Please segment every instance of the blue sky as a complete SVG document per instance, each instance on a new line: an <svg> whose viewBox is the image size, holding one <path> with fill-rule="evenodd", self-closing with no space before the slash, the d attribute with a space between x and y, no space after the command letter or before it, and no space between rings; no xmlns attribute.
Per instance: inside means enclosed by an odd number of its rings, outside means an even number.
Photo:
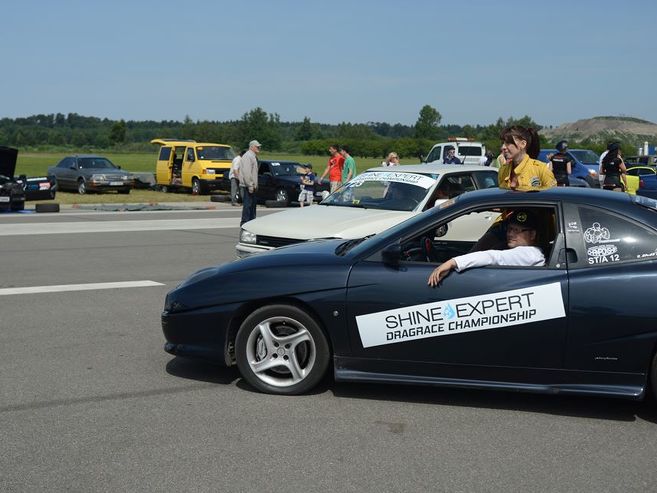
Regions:
<svg viewBox="0 0 657 493"><path fill-rule="evenodd" d="M421 106L428 104L440 110L445 124L488 124L500 117L531 115L539 124L554 125L600 115L626 115L657 122L657 2L648 0L516 1L506 0L398 1L207 1L203 0L171 1L45 1L23 0L3 4L3 25L0 31L0 51L5 69L0 80L0 118L59 112L129 120L182 120L187 114L194 120L234 120L257 105L287 121L300 121L306 116L323 123L383 121L391 123L415 124Z"/></svg>

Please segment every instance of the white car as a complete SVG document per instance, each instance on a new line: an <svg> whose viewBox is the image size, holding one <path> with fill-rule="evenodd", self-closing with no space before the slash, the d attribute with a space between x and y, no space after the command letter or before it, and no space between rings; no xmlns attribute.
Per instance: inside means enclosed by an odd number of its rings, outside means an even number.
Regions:
<svg viewBox="0 0 657 493"><path fill-rule="evenodd" d="M239 242L236 246L237 256L241 258L282 246L311 240L333 238L355 239L381 232L419 213L461 193L478 189L498 187L497 169L479 166L423 164L394 167L384 167L372 168L357 176L317 205L287 210L255 219L244 224L240 232ZM476 240L490 225L493 218L474 215L459 228L452 228L448 234L457 235L465 240Z"/></svg>

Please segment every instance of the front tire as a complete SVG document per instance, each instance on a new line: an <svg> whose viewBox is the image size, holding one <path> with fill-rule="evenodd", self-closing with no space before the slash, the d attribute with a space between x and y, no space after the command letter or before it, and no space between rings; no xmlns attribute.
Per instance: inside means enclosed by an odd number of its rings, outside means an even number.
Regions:
<svg viewBox="0 0 657 493"><path fill-rule="evenodd" d="M288 207L290 202L290 197L288 191L282 188L277 190L276 195L276 201L284 205L282 206L284 207Z"/></svg>
<svg viewBox="0 0 657 493"><path fill-rule="evenodd" d="M200 182L197 178L193 178L192 181L192 195L200 195L201 193L201 186Z"/></svg>
<svg viewBox="0 0 657 493"><path fill-rule="evenodd" d="M78 182L77 191L78 189L78 194L83 195L87 193L86 184L84 180L85 179L79 179Z"/></svg>
<svg viewBox="0 0 657 493"><path fill-rule="evenodd" d="M258 309L245 319L238 332L235 343L236 361L241 374L251 385L261 392L282 395L294 395L307 392L317 385L324 376L328 368L330 351L326 337L316 321L307 313L298 307L287 305L272 305Z"/></svg>

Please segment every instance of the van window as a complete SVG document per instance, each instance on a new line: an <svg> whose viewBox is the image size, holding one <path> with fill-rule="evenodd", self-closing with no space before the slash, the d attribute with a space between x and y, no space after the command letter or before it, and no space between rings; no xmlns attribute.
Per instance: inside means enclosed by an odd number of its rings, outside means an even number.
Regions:
<svg viewBox="0 0 657 493"><path fill-rule="evenodd" d="M235 156L231 148L230 147L216 146L205 146L203 147L199 147L196 149L199 160L232 160Z"/></svg>
<svg viewBox="0 0 657 493"><path fill-rule="evenodd" d="M426 162L431 162L439 160L441 156L441 146L437 146L432 149L430 153L427 157Z"/></svg>
<svg viewBox="0 0 657 493"><path fill-rule="evenodd" d="M160 149L158 160L163 161L167 161L169 160L172 149L171 147L162 146Z"/></svg>

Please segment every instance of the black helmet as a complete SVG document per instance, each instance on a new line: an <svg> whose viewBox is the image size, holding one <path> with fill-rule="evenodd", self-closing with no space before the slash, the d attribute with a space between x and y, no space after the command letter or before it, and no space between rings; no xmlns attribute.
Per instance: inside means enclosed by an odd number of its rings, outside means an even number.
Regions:
<svg viewBox="0 0 657 493"><path fill-rule="evenodd" d="M556 144L556 148L560 153L565 152L568 148L568 141L564 140L560 141Z"/></svg>

